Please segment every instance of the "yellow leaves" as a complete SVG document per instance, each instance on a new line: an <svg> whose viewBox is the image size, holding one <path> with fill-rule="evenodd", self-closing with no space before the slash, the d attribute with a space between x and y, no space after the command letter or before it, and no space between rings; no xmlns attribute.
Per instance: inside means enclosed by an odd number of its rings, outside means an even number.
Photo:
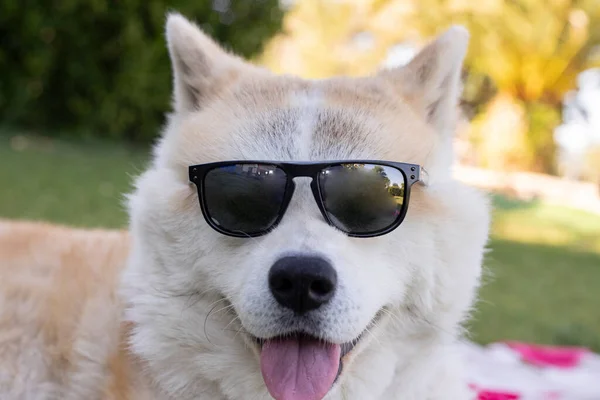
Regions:
<svg viewBox="0 0 600 400"><path fill-rule="evenodd" d="M590 21L596 21L594 26L600 26L599 4L593 8L593 1L583 3L570 0L555 0L551 1L527 0L492 2L481 8L478 1L468 11L462 10L458 16L452 2L431 0L427 2L427 8L434 7L443 15L446 11L446 19L457 20L467 26L473 35L466 63L470 70L490 76L500 90L527 101L537 101L541 99L560 99L567 88L572 87L577 73L585 68L585 53L589 50L594 39L589 36ZM412 15L411 19L421 26L421 32L431 32L432 24L439 26L439 17L431 20L431 11L419 7L418 12Z"/></svg>
<svg viewBox="0 0 600 400"><path fill-rule="evenodd" d="M279 72L293 73L312 78L321 78L345 72L348 65L356 61L352 55L348 55L347 44L357 32L360 32L365 21L364 16L374 2L364 1L334 1L304 0L298 2L286 17L284 27L284 34L277 36L267 47L262 61ZM283 54L290 59L282 59Z"/></svg>
<svg viewBox="0 0 600 400"><path fill-rule="evenodd" d="M500 93L489 103L486 113L482 118L478 118L470 125L471 135L477 144L478 161L480 165L486 168L501 170L508 170L512 168L517 170L530 163L525 134L527 130L527 124L525 110L521 103L514 100L512 94Z"/></svg>

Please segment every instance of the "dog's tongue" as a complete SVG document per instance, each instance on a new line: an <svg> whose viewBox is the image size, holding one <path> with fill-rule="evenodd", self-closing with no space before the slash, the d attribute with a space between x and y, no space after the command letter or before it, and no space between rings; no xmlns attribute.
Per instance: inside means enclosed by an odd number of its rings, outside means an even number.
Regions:
<svg viewBox="0 0 600 400"><path fill-rule="evenodd" d="M277 400L321 400L330 389L338 373L341 349L339 345L324 343L314 338L302 337L293 337L291 338L268 340L263 344L260 360L263 378L270 393Z"/></svg>

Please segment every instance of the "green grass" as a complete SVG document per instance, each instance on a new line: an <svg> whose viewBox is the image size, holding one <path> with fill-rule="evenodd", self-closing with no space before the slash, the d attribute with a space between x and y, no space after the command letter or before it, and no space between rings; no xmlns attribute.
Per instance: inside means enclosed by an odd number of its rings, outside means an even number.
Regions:
<svg viewBox="0 0 600 400"><path fill-rule="evenodd" d="M0 135L0 217L51 221L87 227L120 227L126 224L126 212L123 206L123 193L130 191L131 175L139 174L144 166L148 152L119 145L93 142L82 144L36 139L20 136Z"/></svg>
<svg viewBox="0 0 600 400"><path fill-rule="evenodd" d="M536 203L511 200L496 196L492 239L490 245L491 251L486 258L486 267L491 274L481 292L481 299L471 324L472 338L481 343L510 339L552 344L584 345L600 352L600 236L600 216L565 208ZM130 190L131 176L140 173L146 163L148 151L105 143L69 143L9 136L0 136L0 217L31 219L39 219L85 227L123 227L126 223L126 213L122 205L122 193Z"/></svg>

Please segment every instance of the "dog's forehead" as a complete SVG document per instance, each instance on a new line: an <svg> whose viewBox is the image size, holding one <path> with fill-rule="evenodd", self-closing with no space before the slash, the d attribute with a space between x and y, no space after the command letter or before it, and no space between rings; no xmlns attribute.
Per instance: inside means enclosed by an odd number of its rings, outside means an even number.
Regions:
<svg viewBox="0 0 600 400"><path fill-rule="evenodd" d="M403 113L402 104L384 88L376 84L353 79L341 79L318 81L295 81L276 80L242 85L232 96L248 114L229 132L234 151L243 151L239 156L245 158L275 158L285 160L308 160L366 158L385 158L403 135L401 126L394 126Z"/></svg>
<svg viewBox="0 0 600 400"><path fill-rule="evenodd" d="M268 156L283 160L309 160L351 158L362 158L377 153L381 141L375 131L378 123L365 116L358 115L356 110L332 107L325 104L315 104L311 105L298 105L281 108L275 108L256 114L254 119L246 121L245 125L238 128L230 138L231 143L236 147L232 151L244 150L245 154L240 155L245 158L263 158ZM239 144L244 146L241 150Z"/></svg>
<svg viewBox="0 0 600 400"><path fill-rule="evenodd" d="M180 126L174 157L184 166L198 163L239 159L294 161L346 159L381 159L420 163L430 149L432 137L424 127L424 123L399 96L395 96L391 89L367 79L340 78L317 81L309 81L296 78L276 77L240 82L241 83Z"/></svg>

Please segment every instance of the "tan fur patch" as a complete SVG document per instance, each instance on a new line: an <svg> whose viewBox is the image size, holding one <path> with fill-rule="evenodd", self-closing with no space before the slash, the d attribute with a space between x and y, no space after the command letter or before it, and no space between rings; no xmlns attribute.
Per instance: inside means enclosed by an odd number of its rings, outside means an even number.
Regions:
<svg viewBox="0 0 600 400"><path fill-rule="evenodd" d="M118 352L120 316L121 309L116 293L119 275L125 264L129 244L127 233L122 231L89 231L37 223L0 221L0 306L2 310L0 317L0 376L8 374L16 382L22 382L23 387L6 385L0 380L0 393L18 397L34 387L44 385L83 395L95 396L105 385L111 369L120 370L122 362L109 364L109 357L123 358ZM27 370L15 367L27 365ZM81 380L73 379L81 374Z"/></svg>

